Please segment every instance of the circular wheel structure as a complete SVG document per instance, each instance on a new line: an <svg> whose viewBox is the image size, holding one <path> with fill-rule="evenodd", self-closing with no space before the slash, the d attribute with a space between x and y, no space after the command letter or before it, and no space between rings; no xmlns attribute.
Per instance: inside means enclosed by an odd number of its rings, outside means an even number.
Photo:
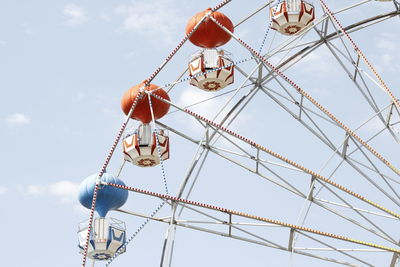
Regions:
<svg viewBox="0 0 400 267"><path fill-rule="evenodd" d="M129 266L242 266L398 266L400 217L400 122L399 81L387 65L399 66L392 59L398 51L398 43L393 47L390 41L398 35L400 4L396 1L341 1L315 0L306 4L313 6L314 17L312 21L303 21L300 29L292 21L285 31L281 19L293 20L289 7L304 1L250 1L246 4L226 0L209 10L171 52L159 51L161 65L143 82L140 99L150 100L152 121L140 131L149 133L152 157L158 157L154 167L141 168L124 158L128 150L123 141L139 126L138 122L129 118L137 105L135 100L99 173L109 172L123 180L126 185L98 181L94 189L95 195L106 187L117 187L130 191L127 203L111 215L126 223L126 241L118 252L108 260L87 262L88 238L87 234L82 265ZM215 68L206 67L197 73L188 66L190 56L197 49L187 40L202 23L220 23L212 15L217 11L227 15L233 22L234 32L221 27L232 39L221 47L229 57ZM193 85L193 79L218 72L217 80L222 69L234 73L234 82L217 90L205 91ZM154 98L170 105L168 114L154 121ZM170 101L144 88L153 81L169 94ZM95 196L91 209L88 232L93 230ZM206 3L199 1L199 12L207 8ZM139 144L136 154L145 153ZM133 77L139 84L145 77ZM388 29L393 29L392 35L386 33Z"/></svg>

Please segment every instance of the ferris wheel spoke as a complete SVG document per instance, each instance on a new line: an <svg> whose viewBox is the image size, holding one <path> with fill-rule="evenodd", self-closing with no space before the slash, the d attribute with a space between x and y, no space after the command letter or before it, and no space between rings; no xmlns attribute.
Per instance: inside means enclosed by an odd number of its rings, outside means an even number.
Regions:
<svg viewBox="0 0 400 267"><path fill-rule="evenodd" d="M324 38L321 38L311 42L304 43L303 45L306 47L295 53L288 58L284 62L277 64L276 68L283 71L292 66L307 55L319 47L325 43L323 42L330 41L336 39L341 35L341 31L335 31L329 34L328 34L323 31ZM363 29L362 26L370 23L381 22L380 19L389 19L394 17L400 15L400 11L396 10L391 12L365 19L345 27L345 30L349 32L354 32ZM268 58L275 54L286 50L286 47L301 37L295 36L289 39L285 42L281 44L276 48L269 53L264 56ZM319 21L314 24L314 28L320 23L326 24L328 20L328 16L323 16ZM311 30L312 28L308 29Z"/></svg>
<svg viewBox="0 0 400 267"><path fill-rule="evenodd" d="M177 216L177 205L172 205L172 207L169 225L167 229L162 252L161 257L161 261L160 266L167 266L165 267L171 266L172 262L172 258L174 246L174 241L175 237L176 227L172 222L176 221L180 216L183 210L184 206L182 206ZM187 185L190 178L191 178L192 174L204 152L206 151L206 153L200 165L200 167L188 192L187 196L189 196L194 185L196 180L197 180L198 174L203 165L208 153L201 145L206 137L206 133L205 133L201 142L200 141L191 163L182 182L178 192L176 196L177 198L181 198Z"/></svg>
<svg viewBox="0 0 400 267"><path fill-rule="evenodd" d="M179 82L188 71L188 68L186 69L180 74L179 75L175 80L176 81L172 82L170 86L168 86L167 93L170 93L172 90Z"/></svg>
<svg viewBox="0 0 400 267"><path fill-rule="evenodd" d="M362 71L359 65L359 57L357 54L357 59L352 58L349 51L343 42L341 37L338 38L342 41L343 47L345 47L348 57L334 44L328 39L325 43L326 47L327 47L339 64L344 70L348 76L353 82L356 86L356 87L360 92L374 111L377 112L379 108L376 102L371 93L371 91L368 87L365 81L362 76ZM344 60L345 60L354 67L354 74L352 74L350 69L346 67L345 63L343 61L340 57L340 54ZM357 81L357 74L361 80L364 87L364 91L361 85Z"/></svg>
<svg viewBox="0 0 400 267"><path fill-rule="evenodd" d="M251 243L268 247L285 251L291 252L291 248L289 247L287 248L283 245L274 244L270 244L271 241L266 242L265 238L251 233L242 229L241 232L247 233L249 235L257 239L252 239L235 234L231 234L227 235L226 233L217 231L202 227L180 223L176 225L183 227L204 232L221 236ZM299 248L301 249L294 248L292 252L300 255L311 257L322 260L332 262L339 264L350 266L360 266L350 263L332 258L320 256L318 255L305 252L303 251L318 250L322 250L327 248L318 249L306 248ZM341 252L344 251L367 251L360 249L341 249L331 248L332 250ZM350 255L344 252L343 254L355 259L360 262L364 263L364 261L356 257ZM381 252L381 250L372 250L375 252ZM372 265L367 264L371 267Z"/></svg>
<svg viewBox="0 0 400 267"><path fill-rule="evenodd" d="M269 91L273 91L273 90L269 88L264 86L261 90L265 93L272 99L277 103L302 124L323 142L328 145L331 149L338 153L336 147L328 140L326 135L316 124L311 118L308 114L307 117L309 118L313 125L309 126L305 120L298 115L288 109L286 104L280 101L269 93ZM342 155L340 155L344 158L345 158L349 155L346 155L347 149L347 143L343 144L342 144L338 147L343 147ZM298 101L294 102L290 101L291 103L296 105L300 107L300 110L305 112L307 115L305 108ZM316 130L323 134L322 135L318 134L314 129L313 131L313 127L317 127ZM346 133L346 137L347 139L344 141L348 142L348 137L348 133ZM320 115L312 111L313 115L317 115L321 117ZM379 113L383 112L386 108L382 109ZM371 119L367 120L367 122L376 116L376 113ZM361 127L358 127L354 132L358 130ZM366 145L362 144L363 148ZM363 143L368 144L369 140L368 142ZM306 110L310 111L309 109ZM337 125L337 122L336 124L333 125ZM286 100L288 100L287 97ZM264 90L267 89L269 90Z"/></svg>
<svg viewBox="0 0 400 267"><path fill-rule="evenodd" d="M359 262L367 265L372 267L374 266L365 261L346 252L349 250L343 249L339 249L333 246L328 244L327 242L323 242L323 241L316 238L303 232L297 231L295 232L297 232L301 235L318 243L325 246L325 247L334 251L336 251L341 254L356 260L359 261ZM350 251L354 251L353 249L349 249ZM297 248L293 248L294 251ZM311 249L306 249L309 250L313 250ZM320 248L319 250L321 250Z"/></svg>
<svg viewBox="0 0 400 267"><path fill-rule="evenodd" d="M127 214L145 218L146 222L140 227L139 232L150 220L168 224L160 261L162 267L171 267L174 252L176 231L181 227L243 241L348 266L375 266L368 257L360 254L367 252L386 255L393 253L391 267L397 263L400 252L398 238L387 225L396 223L400 218L397 209L400 205L400 195L398 191L400 171L385 158L373 146L385 134L389 134L400 144L400 100L396 98L368 60L348 34L400 15L399 3L393 0L396 10L360 21L344 27L336 20L336 15L374 0L363 0L334 12L330 11L323 0L319 0L324 14L301 29L297 36L287 38L282 42L265 34L260 49L255 50L234 34L231 27L224 26L213 16L214 12L232 1L225 0L211 9L207 9L201 19L144 83L140 90L140 95L148 98L157 148L163 179L165 195L119 184L99 181L110 160L117 144L131 117L137 103L135 99L99 175L94 191L82 266L85 267L98 186L113 187L161 199L163 203L150 216L134 212L118 210ZM184 78L188 67L174 81L156 89L165 89L169 92L180 83L197 78L229 66L231 82L234 69L245 78L235 89L191 104L183 108L164 98L145 90L152 80L159 74L188 39L204 21L213 21L249 52L251 57L214 69L205 68L205 72ZM189 200L209 161L208 154L226 163L237 166L267 181L261 186L279 186L278 194L286 194L296 200L298 196L303 200L290 206L290 211L279 210L282 214L300 210L299 221L293 224ZM329 157L318 171L311 170L233 131L229 127L239 120L244 112L263 99L255 98L257 94L270 98L281 108L332 150L328 152ZM374 112L373 116L356 129L347 126L289 78L285 72L322 46L327 48L361 94L360 100ZM159 125L198 147L183 176L176 194L170 195L157 133ZM172 119L170 125L157 121L152 105L152 99L160 100L175 109L169 113L183 115L204 132L200 139L190 125L181 125ZM372 243L341 235L304 227L305 221L315 214L322 215L312 223L318 228L327 226L326 221L331 217L346 226L345 231L356 230L350 235L372 238ZM209 119L193 112L187 108L198 105L224 95L223 102ZM234 26L238 27L266 8L274 1L270 0ZM171 206L170 216L154 217L165 203ZM391 99L390 103L382 104L380 92L373 91L376 87L381 88ZM366 124L379 121L381 128L365 133ZM380 205L367 197L376 194L384 200ZM244 186L241 191L261 190L250 186ZM191 219L191 213L201 214L201 219ZM354 180L351 173L343 175L342 169L356 173ZM123 171L125 160L117 171L117 177ZM330 228L344 230L339 226L330 224ZM276 236L264 233L275 229ZM268 52L260 54L265 44ZM365 196L348 189L355 188ZM270 58L278 63L273 65L269 62ZM247 62L243 68L237 65ZM323 256L332 253L333 257Z"/></svg>
<svg viewBox="0 0 400 267"><path fill-rule="evenodd" d="M328 14L338 27L343 34L348 40L356 52L363 60L368 67L379 81L379 82L388 95L397 106L400 107L400 101L393 94L389 88L366 57L352 39L335 16L331 11L323 0L319 0L323 8Z"/></svg>
<svg viewBox="0 0 400 267"><path fill-rule="evenodd" d="M189 197L191 194L197 181L201 171L205 163L209 153L209 150L206 150L199 167L197 170L193 180L190 185L188 191L185 196L185 198L189 198ZM179 211L178 212L177 218L180 218L181 215L184 210L185 206L186 205L181 205L181 207Z"/></svg>
<svg viewBox="0 0 400 267"><path fill-rule="evenodd" d="M364 213L371 214L378 216L379 216L392 219L394 220L398 220L395 217L385 214L371 211L369 210L364 209L355 207L353 207L343 204L332 201L319 198L314 196L313 198L316 202L317 201L324 203L327 203L336 206L343 207L351 209L354 209Z"/></svg>
<svg viewBox="0 0 400 267"><path fill-rule="evenodd" d="M358 150L358 149L353 150L351 153L347 154L349 136L347 133L345 140L338 146L333 145L333 143L328 139L326 135L317 125L311 118L308 114L307 116L314 125L311 126L303 119L299 116L287 109L286 109L285 105L280 102L267 91L272 91L270 90L266 91L266 87L262 87L264 88L263 92L270 96L273 100L279 104L288 112L294 117L323 142L329 147L337 154L342 157L348 162L351 158L349 156ZM384 175L380 172L377 172L377 168L373 164L371 159L364 153L368 160L372 166L373 170L378 173L382 177L384 178L388 175ZM354 143L360 148L362 147L358 143ZM300 109L305 111L303 113L307 114L306 110L303 108ZM313 127L316 127L316 130L313 130ZM338 151L342 147L342 151ZM348 163L352 166L354 164ZM368 169L372 169L369 166ZM356 170L361 171L357 168ZM366 142L367 144L370 140Z"/></svg>
<svg viewBox="0 0 400 267"><path fill-rule="evenodd" d="M313 198L310 200L312 205L313 203L321 208L322 208L352 224L366 231L375 236L390 242L396 245L398 245L398 243L393 243L391 238L389 238L381 233L380 233L373 229L368 226L365 225L356 220L355 220L351 217L344 215L340 210L336 210L327 205L326 205L320 201L317 200ZM349 206L351 210L354 207L350 206Z"/></svg>
<svg viewBox="0 0 400 267"><path fill-rule="evenodd" d="M365 146L366 143L354 133L356 132L351 130L348 127L343 124L333 115L330 112L323 108L324 109L323 113L326 113L322 115L322 116L333 121L334 125L336 125L341 128L345 131L350 134L355 138L364 146L374 154L381 157L376 151L367 144L367 146ZM294 104L302 109L302 112L305 112L304 108L304 104L302 108L299 103L302 101L294 101L296 102L290 101ZM320 106L315 100L311 98L310 103L317 106L319 110L321 110ZM389 164L385 164L388 165L396 174L400 174L392 168L390 162ZM301 120L298 116L294 116L294 115L291 111L291 115L297 119L297 120ZM286 105L285 104L281 102L280 103L281 108L282 107ZM330 142L329 146L332 148L335 146ZM270 88L264 86L264 88L263 92L266 92L265 88L268 89ZM324 138L324 142L326 143L328 139ZM277 98L273 98L274 101L277 102ZM284 108L287 112L289 110L285 108ZM266 93L268 94L271 98L271 94ZM314 112L313 112L313 114L318 114ZM317 130L321 132L321 129ZM379 112L376 114L380 114ZM301 94L304 95L306 94Z"/></svg>
<svg viewBox="0 0 400 267"><path fill-rule="evenodd" d="M271 171L271 169L262 164L258 162L257 163L259 167L255 168L252 166L247 166L238 161L233 158L229 157L225 154L218 152L218 149L214 149L211 147L207 148L212 152L233 163L271 182L305 199L309 198L308 199L312 201L313 197L311 197L300 191L292 185L288 184L285 179L275 172ZM351 223L353 223L358 226L367 231L391 242L394 240L388 238L365 226L357 222L352 219L341 214L341 213L323 205L317 202L312 202L323 208L346 220ZM261 171L261 166L271 173L276 177L278 177L280 181L276 180L270 176L266 175ZM163 126L172 131L175 131L168 126L164 125ZM250 156L250 158L256 161L256 156ZM353 207L347 203L346 206ZM197 141L191 140L193 142ZM282 185L282 181L284 182ZM359 213L356 214L360 215ZM295 170L298 171L298 169Z"/></svg>
<svg viewBox="0 0 400 267"><path fill-rule="evenodd" d="M251 168L243 164L242 164L234 158L232 157L227 156L226 153L224 154L212 148L209 148L212 152L221 157L231 162L248 170L277 185L299 196L304 197L305 197L305 194L303 193L293 185L284 178L275 172L273 171L264 164L262 162L259 158L257 161L254 156L250 156L249 160L250 159L256 160L256 165L255 167ZM262 168L263 168L269 172L272 176L267 176L269 175L262 174L260 170Z"/></svg>
<svg viewBox="0 0 400 267"><path fill-rule="evenodd" d="M328 39L325 43L326 46L335 58L359 91L367 102L376 113L380 109L377 103L373 96L371 91L367 83L363 77L364 71L360 68L359 64L360 56L356 53L357 59L352 58L352 57L344 42L342 37L340 37L341 42L347 53L347 56L335 45ZM393 137L397 143L400 143L399 136L395 134L392 128L387 125L387 120L379 112L379 118L384 125L386 125L389 132ZM340 54L344 60L348 61L354 68L354 74L349 70L341 59ZM366 75L367 78L372 79L372 76ZM361 85L357 80L357 76L361 81ZM375 83L378 81L371 80Z"/></svg>
<svg viewBox="0 0 400 267"><path fill-rule="evenodd" d="M249 15L239 21L235 26L235 28L239 26L243 23L245 22L263 10L271 5L275 0L271 0L269 1L253 12Z"/></svg>
<svg viewBox="0 0 400 267"><path fill-rule="evenodd" d="M382 172L377 172L375 169L370 166L367 166L366 164L356 160L356 159L351 157L352 155L358 151L363 146L358 146L350 152L349 153L348 152L346 157L352 161L365 168L371 171L378 173L384 177L390 180L395 183L400 184L400 181L399 181L392 177L386 174L380 173ZM367 143L371 141L376 137L382 133L385 129L382 129L379 131L371 137L366 141Z"/></svg>
<svg viewBox="0 0 400 267"><path fill-rule="evenodd" d="M224 125L228 127L233 123L236 118L244 109L250 102L255 96L259 90L259 87L255 86L247 92L227 113L225 117L221 120L220 125ZM215 135L219 133L219 130L214 128L214 132L210 135L209 139L210 143L212 141L214 145L218 140L220 136L220 135L215 137Z"/></svg>
<svg viewBox="0 0 400 267"><path fill-rule="evenodd" d="M246 234L257 239L252 239L239 235L230 233L216 231L209 228L195 226L195 224L218 224L227 225L227 222L210 215L206 216L213 218L217 221L215 222L197 221L193 222L179 221L179 219L176 223L177 226L184 227L189 229L196 230L208 233L235 239L243 241L286 251L290 252L291 248L283 245L279 245L247 230L235 226L253 226L268 227L272 227L271 225L251 223L237 223L233 222L228 225L238 231ZM311 251L313 250L318 251L330 249L328 248L306 248L294 248L294 253L305 256L316 258L322 260L328 261L350 266L359 266L353 264L341 261L337 259L319 256L315 254L303 253L303 251ZM376 249L377 250L369 249L359 249L355 248L351 249L348 248L344 249L340 249L327 245L333 251L341 251L345 252L349 251L364 252L382 252L382 250ZM360 262L368 264L361 259L345 253L345 254L352 258ZM190 208L192 210L196 211L196 209ZM207 215L203 212L200 212L204 215Z"/></svg>
<svg viewBox="0 0 400 267"><path fill-rule="evenodd" d="M156 193L149 191L117 184L109 183L104 183L105 185L114 187L135 192L142 194L164 199L167 200L178 203L184 203L190 205L208 209L245 218L266 222L282 226L286 228L293 229L300 231L308 232L314 234L348 242L360 245L367 246L380 249L397 253L399 253L400 251L399 249L384 246L368 242L362 241L347 237L321 231L291 224L266 218L245 213L223 208L184 199L180 199L163 194Z"/></svg>
<svg viewBox="0 0 400 267"><path fill-rule="evenodd" d="M229 34L252 54L257 57L272 69L295 89L303 95L328 116L333 120L337 122L344 130L350 134L359 141L365 145L365 142L352 131L345 125L340 121L331 113L317 102L307 93L297 85L290 79L278 69L270 63L262 56L249 46L243 41L234 35L234 34L221 24L214 18L210 17L216 24ZM398 174L400 174L400 171L379 154L373 148L368 145L365 146L377 157L381 160L393 171Z"/></svg>
<svg viewBox="0 0 400 267"><path fill-rule="evenodd" d="M299 231L295 230L291 228L289 240L292 238L293 233L297 232L325 246L324 248L311 248L309 247L296 249L291 247L290 240L288 246L280 245L261 236L254 231L243 229L244 226L274 227L274 228L283 226L268 223L264 224L232 221L231 215L229 216L229 220L218 218L216 214L211 215L205 211L202 211L194 207L188 206L185 203L167 201L167 203L172 206L174 202L178 205L184 205L187 209L210 218L215 221L207 221L199 220L195 221L181 220L174 220L174 225L177 226L223 236L228 238L232 238L252 243L290 252L293 250L294 253L342 264L350 266L359 266L336 259L303 252L304 251L309 251L316 250L314 251L329 250L336 251L347 256L365 264L370 265L359 258L349 254L346 252L361 252L365 251L374 252L385 252L381 249L374 250L368 249L350 248L340 249L328 244L326 241L323 241ZM169 224L171 223L171 217L163 218L159 218L151 217L133 212L118 210L118 211L137 216L151 219L152 220ZM197 224L208 225L215 225L213 224L226 225L230 231L221 232L208 227L198 227ZM233 229L248 236L257 239L250 239L247 237L241 235L233 234Z"/></svg>
<svg viewBox="0 0 400 267"><path fill-rule="evenodd" d="M254 234L254 232L249 232L243 229L236 226L235 227L235 223L232 223L232 219L230 215L229 222L225 221L227 220L219 219L216 217L199 210L193 207L189 207L187 208L191 210L216 220L221 223L229 226L229 229L234 228L240 231L250 235L254 237L260 238L261 240L266 241L266 240ZM289 252L291 249L293 236L292 235L296 232L298 232L296 230L292 228L291 231L288 249ZM382 238L387 240L397 246L399 244L395 242L393 242L389 239L387 237L381 236ZM245 225L250 226L257 226L257 224L241 223L240 225L245 226ZM378 235L380 235L381 234L375 232L374 230L366 228L367 230L372 232ZM265 226L270 227L274 226L273 224L262 225L258 224L259 225L265 227ZM229 230L228 233L231 234L232 230ZM200 223L206 223L208 222L201 222L200 220ZM199 223L198 221L197 221L193 223ZM271 243L271 240L267 242ZM274 245L278 245L275 242ZM279 225L274 225L277 226L279 227ZM182 205L181 203L178 205ZM342 216L344 215L339 215Z"/></svg>
<svg viewBox="0 0 400 267"><path fill-rule="evenodd" d="M375 164L374 164L370 158L365 152L359 144L353 140L353 142L359 149L359 150L373 168L378 175L378 176L382 178L382 179L390 189L396 196L400 201L400 197L399 195L396 191L390 184L386 178L379 170ZM399 206L400 206L400 204L397 200L395 203Z"/></svg>
<svg viewBox="0 0 400 267"><path fill-rule="evenodd" d="M325 184L318 180L316 180L317 182L321 184L322 187L326 188L329 192L348 206L356 213L375 228L376 229L386 237L385 239L397 245L398 244L396 240L388 234L380 227L370 219L368 218L358 210L354 208L351 204L337 193Z"/></svg>
<svg viewBox="0 0 400 267"><path fill-rule="evenodd" d="M399 215L364 197L336 183L331 181L316 173L290 160L285 158L270 150L246 138L241 136L236 133L217 124L189 110L182 108L171 102L156 95L153 95L154 97L159 99L170 104L171 105L192 116L199 120L218 128L231 136L251 145L259 148L263 151L300 169L310 174L315 176L323 181L327 182L333 186L371 205L388 213L400 218L400 215ZM146 92L150 94L152 92Z"/></svg>
<svg viewBox="0 0 400 267"><path fill-rule="evenodd" d="M273 97L269 92L274 92L273 90L269 88L264 86L263 88L265 93L282 107L300 122L315 135L322 141L334 150L335 153L338 153L338 149L335 149L335 145L334 147L331 143L328 143L326 139L313 130L312 131L312 127L308 126L304 120L299 116L296 116L296 114L287 109L284 103L280 102L277 98ZM346 159L346 162L349 158L351 161L350 155L351 155L359 149L357 148L348 154L347 152L349 136L346 132L346 135L345 142L338 146L337 145L338 148L342 147L343 149L341 153L341 156ZM376 117L376 114L373 116L364 123L355 129L355 131L359 130L364 124ZM314 114L312 115L317 115L321 118L325 118L316 113L311 111L312 110L308 109L305 110L310 111ZM376 135L366 141L367 145ZM388 176L381 173L378 174L385 177L387 177ZM379 113L383 112L387 107L379 111ZM370 170L372 168L365 165L364 166ZM378 134L382 132L384 129L380 131L379 130ZM284 98L284 96L283 96L278 93L280 96ZM376 171L376 168L372 170ZM298 102L295 104L299 105ZM301 110L305 109L303 107ZM268 89L268 91L265 90L266 89ZM290 102L294 104L296 103ZM286 100L288 100L287 97ZM333 124L336 125L338 124Z"/></svg>
<svg viewBox="0 0 400 267"><path fill-rule="evenodd" d="M236 88L235 92L231 96L225 103L219 111L214 116L213 120L214 122L217 118L232 101L233 99L246 84L251 78L252 75L260 68L260 64L258 64L247 76L241 84ZM236 108L238 106L241 104L241 101L235 104L235 105L227 114L220 123L221 124L223 124L229 117L229 116ZM251 93L251 89L250 92L248 93Z"/></svg>

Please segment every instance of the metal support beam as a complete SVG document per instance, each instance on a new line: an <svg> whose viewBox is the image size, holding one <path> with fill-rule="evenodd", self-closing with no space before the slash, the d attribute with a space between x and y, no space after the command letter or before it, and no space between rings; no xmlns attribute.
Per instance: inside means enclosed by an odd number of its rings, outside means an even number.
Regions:
<svg viewBox="0 0 400 267"><path fill-rule="evenodd" d="M349 142L350 135L347 133L346 132L345 138L343 143L342 152L342 156L345 160L347 156L346 153L347 155L347 151L349 146L348 142Z"/></svg>
<svg viewBox="0 0 400 267"><path fill-rule="evenodd" d="M288 251L293 251L293 243L295 231L296 230L292 228L290 229L289 240L288 247Z"/></svg>
<svg viewBox="0 0 400 267"><path fill-rule="evenodd" d="M314 196L313 198L313 196L315 188L316 177L313 174L311 177L310 187L309 194L307 196L307 200L312 201L313 201Z"/></svg>

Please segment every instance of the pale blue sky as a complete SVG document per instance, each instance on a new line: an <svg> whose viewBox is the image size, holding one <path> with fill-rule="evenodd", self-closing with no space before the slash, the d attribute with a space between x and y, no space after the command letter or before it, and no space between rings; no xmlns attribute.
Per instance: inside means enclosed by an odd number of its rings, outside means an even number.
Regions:
<svg viewBox="0 0 400 267"><path fill-rule="evenodd" d="M76 191L80 181L100 169L124 118L119 104L125 90L147 78L181 40L187 20L195 13L216 5L218 1L149 0L83 1L20 0L12 1L0 0L0 140L3 177L0 181L0 203L2 235L0 249L4 255L1 265L10 267L79 266L82 258L78 253L76 232L78 223L88 218L88 212L77 203ZM210 153L191 199L289 222L296 223L303 200ZM318 172L332 152L263 93L259 93L230 128ZM328 263L299 256L290 257L289 253L220 237L178 228L173 266L335 266ZM324 45L287 72L299 85L353 129L374 114ZM400 97L398 76L400 72L399 35L399 18L394 18L352 34L355 40L381 74L396 96ZM126 253L116 260L111 266L158 266L166 225L152 222L129 245ZM171 193L176 193L197 146L171 133L171 159L165 162L167 179ZM384 244L341 220L316 210L306 222L309 227L345 235L351 235ZM126 184L163 193L160 167L144 170L128 164L120 176ZM395 210L400 210L380 195L351 168L345 167L332 179ZM236 34L258 50L270 17L265 10L236 29ZM188 42L153 83L163 85L173 81L186 67L188 57L198 49ZM393 10L393 3L373 2L338 16L344 25ZM187 82L177 86L170 95L173 102L185 107L211 95L192 87ZM235 24L266 1L236 1L221 9ZM202 133L195 121L178 112L167 116L162 121L199 139ZM388 134L383 134L371 144L398 168L400 160L398 146ZM149 214L157 206L158 200L131 193L124 208ZM228 95L191 108L210 119L228 99ZM111 211L110 216L126 221L129 237L143 220ZM233 53L234 60L248 58L250 54L232 40L224 48ZM284 170L291 181L306 189L309 184L309 176ZM364 139L371 137L380 126L373 120L357 133ZM265 48L274 47L288 38L270 31ZM123 160L119 145L108 169L114 173ZM287 243L288 233L275 233L269 229L263 233L275 240ZM357 1L326 1L335 11ZM398 222L381 222L398 240ZM379 103L389 103L386 95L377 87L371 86ZM223 90L235 89L244 79L237 71L235 84ZM331 131L337 143L345 137L341 132ZM239 66L248 71L256 66L253 61ZM388 266L391 255L386 253L383 266ZM237 95L236 101L248 91L247 86ZM168 216L169 208L165 207L159 216ZM328 176L334 164L321 173ZM317 34L313 33L304 40L314 40ZM378 164L387 173L391 173L382 164ZM317 17L321 16L321 9L318 5ZM272 62L281 60L277 56Z"/></svg>

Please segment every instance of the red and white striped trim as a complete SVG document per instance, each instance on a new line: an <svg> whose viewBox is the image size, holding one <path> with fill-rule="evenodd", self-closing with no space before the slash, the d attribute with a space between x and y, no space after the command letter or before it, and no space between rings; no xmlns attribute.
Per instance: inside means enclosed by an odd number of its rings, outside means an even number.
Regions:
<svg viewBox="0 0 400 267"><path fill-rule="evenodd" d="M351 238L339 235L321 231L280 221L274 220L267 218L253 215L246 213L224 208L194 201L181 198L174 197L169 195L163 194L158 193L136 188L122 185L110 183L106 183L106 185L111 186L122 189L159 198L172 201L209 209L243 217L265 222L277 225L284 227L307 232L319 235L341 240L362 245L366 246L380 249L396 253L400 253L399 249L392 248L380 245Z"/></svg>

